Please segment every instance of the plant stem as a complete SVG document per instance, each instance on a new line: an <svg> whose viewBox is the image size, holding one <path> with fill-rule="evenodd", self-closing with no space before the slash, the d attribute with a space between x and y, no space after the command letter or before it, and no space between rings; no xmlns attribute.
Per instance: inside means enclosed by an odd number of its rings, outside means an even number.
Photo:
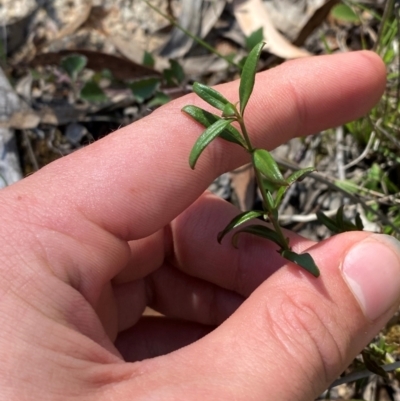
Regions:
<svg viewBox="0 0 400 401"><path fill-rule="evenodd" d="M262 177L260 172L253 164L253 168L255 172L257 184L260 189L261 194L263 199L264 206L267 210L267 214L269 219L273 226L276 232L281 238L281 247L285 250L290 250L290 247L285 236L284 235L278 221L275 217L272 209L269 204L267 197L266 191L262 184Z"/></svg>
<svg viewBox="0 0 400 401"><path fill-rule="evenodd" d="M253 164L253 168L255 173L257 184L260 189L263 200L264 208L266 209L268 217L274 228L277 233L281 239L281 247L285 250L290 250L290 247L285 236L284 235L278 221L274 215L273 205L270 205L265 188L264 188L261 174L259 170ZM238 116L237 120L239 124L244 138L248 148L248 152L251 153L254 151L246 127L244 123L243 116Z"/></svg>
<svg viewBox="0 0 400 401"><path fill-rule="evenodd" d="M243 116L237 115L237 121L239 124L244 138L247 145L248 151L250 153L252 153L254 149L253 148L247 131L246 127L244 123Z"/></svg>
<svg viewBox="0 0 400 401"><path fill-rule="evenodd" d="M385 44L382 43L382 39L384 35L384 32L386 28L386 24L389 23L389 19L393 14L393 10L395 2L394 0L388 0L386 3L385 7L380 26L379 25L378 37L373 48L373 50L379 54L382 49L379 48L383 45Z"/></svg>

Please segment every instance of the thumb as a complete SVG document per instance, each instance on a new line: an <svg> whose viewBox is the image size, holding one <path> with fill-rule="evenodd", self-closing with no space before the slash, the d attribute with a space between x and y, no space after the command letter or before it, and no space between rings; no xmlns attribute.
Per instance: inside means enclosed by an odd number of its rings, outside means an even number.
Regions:
<svg viewBox="0 0 400 401"><path fill-rule="evenodd" d="M400 300L400 243L392 237L361 232L338 235L316 245L309 250L321 271L321 277L316 279L293 265L288 265L277 272L264 282L225 323L200 341L169 355L144 362L155 365L145 371L152 372L153 379L159 375L157 385L161 392L166 391L173 397L163 399L185 399L189 390L190 400L281 400L311 400L323 392L344 370L352 360L378 332L396 310ZM171 363L167 376L161 367ZM170 386L175 382L177 386Z"/></svg>

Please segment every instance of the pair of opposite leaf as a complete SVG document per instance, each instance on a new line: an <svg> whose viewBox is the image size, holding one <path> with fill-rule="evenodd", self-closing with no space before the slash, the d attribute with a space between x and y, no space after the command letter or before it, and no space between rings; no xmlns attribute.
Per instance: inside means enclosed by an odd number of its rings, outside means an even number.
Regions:
<svg viewBox="0 0 400 401"><path fill-rule="evenodd" d="M262 194L264 211L255 210L242 213L235 217L218 235L219 243L227 233L254 218L262 217L270 222L273 228L260 224L248 225L241 229L236 231L232 238L232 243L236 247L239 233L250 233L271 240L279 246L279 253L285 258L303 268L316 277L321 273L309 253L297 254L291 250L288 239L284 235L278 223L278 208L289 185L313 171L313 168L307 168L296 172L285 179L282 174L276 162L267 150L253 148L247 131L243 116L254 87L257 65L264 43L259 43L253 49L248 56L242 70L239 88L239 101L238 106L228 101L222 94L207 86L196 82L193 86L193 91L201 98L209 104L222 112L221 117L193 105L185 106L182 110L206 128L194 145L190 154L189 161L190 167L194 169L198 158L207 146L215 139L219 137L243 147L251 156L252 165L255 171L258 185ZM238 124L241 132L232 125L233 121Z"/></svg>

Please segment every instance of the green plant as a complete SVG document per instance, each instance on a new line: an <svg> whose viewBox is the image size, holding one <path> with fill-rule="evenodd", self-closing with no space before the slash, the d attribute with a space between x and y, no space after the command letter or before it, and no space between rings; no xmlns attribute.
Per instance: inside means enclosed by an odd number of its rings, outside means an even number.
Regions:
<svg viewBox="0 0 400 401"><path fill-rule="evenodd" d="M319 222L323 224L328 228L334 233L336 234L351 231L363 231L364 227L359 213L356 213L355 220L355 224L344 218L344 208L342 205L338 210L334 219L330 218L321 212L317 212L317 218Z"/></svg>
<svg viewBox="0 0 400 401"><path fill-rule="evenodd" d="M400 96L398 36L400 27L400 3L393 0L385 2L383 15L379 15L372 5L364 5L358 1L348 0L342 0L342 3L331 10L331 15L340 20L346 19L351 20L353 14L357 16L358 20L360 39L363 48L368 49L367 33L379 26L377 34L374 38L373 48L386 64L387 70L387 80L386 91L379 103L365 116L344 125L344 133L352 143L353 148L358 149L360 154L357 158L347 165L345 179L336 180L335 184L342 193L347 192L346 196L352 203L360 203L364 209L366 218L373 223L381 227L381 231L394 236L400 239L399 192L399 176L396 171L400 162L399 154L400 146L399 123ZM357 166L357 173L350 167Z"/></svg>
<svg viewBox="0 0 400 401"><path fill-rule="evenodd" d="M73 88L77 89L76 96L80 98L89 102L103 102L107 100L107 96L101 88L97 81L100 79L102 74L99 76L94 75L90 80L88 80L83 84L78 85L78 80L81 74L85 68L87 64L87 59L85 56L78 54L72 54L63 58L62 59L60 65L68 75L70 77ZM109 71L105 71L106 76L109 78ZM80 91L77 91L78 87L80 87Z"/></svg>
<svg viewBox="0 0 400 401"><path fill-rule="evenodd" d="M247 58L242 71L239 89L239 102L234 104L229 101L221 94L208 86L198 83L193 84L193 91L205 101L222 112L221 117L193 105L184 106L183 111L200 123L206 128L195 144L190 154L189 161L190 167L194 169L198 158L207 146L215 139L219 137L243 147L250 155L257 182L261 192L263 201L263 210L253 210L242 213L235 217L218 235L217 241L221 242L225 235L232 230L257 217L262 217L271 224L273 228L259 224L248 225L236 231L232 238L233 245L237 247L238 236L242 233L248 233L271 240L278 245L280 254L286 259L305 269L317 278L321 274L310 254L306 253L298 254L291 249L288 238L284 234L278 222L278 208L289 185L303 177L315 169L308 168L297 171L285 179L282 174L276 162L267 150L253 147L245 124L244 113L254 87L257 64L264 44L262 41L254 47ZM231 123L238 123L241 132L234 127Z"/></svg>

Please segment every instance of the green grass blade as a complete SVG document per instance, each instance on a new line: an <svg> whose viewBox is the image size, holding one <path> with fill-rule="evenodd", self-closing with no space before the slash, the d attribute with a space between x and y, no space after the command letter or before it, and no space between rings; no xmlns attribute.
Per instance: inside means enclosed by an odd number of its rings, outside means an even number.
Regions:
<svg viewBox="0 0 400 401"><path fill-rule="evenodd" d="M246 107L254 87L255 77L257 66L258 61L263 47L265 43L261 42L253 48L246 60L245 64L244 64L241 76L239 90L240 108L240 112L242 116Z"/></svg>
<svg viewBox="0 0 400 401"><path fill-rule="evenodd" d="M194 119L206 128L213 124L217 121L222 119L220 117L214 114L204 110L196 106L188 105L181 110ZM224 131L220 135L221 138L230 142L238 144L246 149L246 145L241 135L238 130L233 127L232 125L228 125Z"/></svg>
<svg viewBox="0 0 400 401"><path fill-rule="evenodd" d="M294 263L303 268L313 275L314 277L318 277L320 276L320 272L314 261L312 257L309 253L298 254L292 251L288 250L283 250L281 253L282 257Z"/></svg>
<svg viewBox="0 0 400 401"><path fill-rule="evenodd" d="M219 232L217 239L220 244L225 235L235 228L252 219L262 216L265 213L262 211L257 211L253 210L255 211L250 211L244 212L238 215L230 221L223 231Z"/></svg>
<svg viewBox="0 0 400 401"><path fill-rule="evenodd" d="M222 133L227 126L233 121L231 120L221 120L223 119L217 121L206 129L197 140L191 151L189 159L190 168L194 169L197 161L200 155L209 144Z"/></svg>
<svg viewBox="0 0 400 401"><path fill-rule="evenodd" d="M223 111L226 105L231 103L221 94L217 91L212 88L198 82L193 83L193 90L198 96L209 104L218 109Z"/></svg>

